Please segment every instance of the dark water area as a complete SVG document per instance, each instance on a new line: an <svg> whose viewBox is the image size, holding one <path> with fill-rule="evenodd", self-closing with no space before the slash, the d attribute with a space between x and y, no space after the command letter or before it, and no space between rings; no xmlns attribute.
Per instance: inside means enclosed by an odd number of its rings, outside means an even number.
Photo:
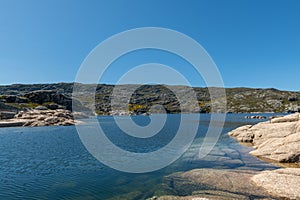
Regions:
<svg viewBox="0 0 300 200"><path fill-rule="evenodd" d="M245 124L254 124L265 120L251 119L245 119L246 114L227 114L222 134L213 149L206 157L199 159L199 150L208 127L210 119L210 114L201 114L200 120L192 123L199 123L199 129L192 145L179 159L170 165L158 171L140 174L133 174L117 171L106 166L93 157L86 149L82 143L76 130L75 126L64 127L0 128L0 199L145 199L154 195L170 194L169 190L163 184L164 176L177 172L200 168L260 170L273 169L278 167L253 157L247 153L253 148L239 145L234 139L227 136L227 132ZM117 146L131 152L152 152L166 145L174 136L180 122L180 114L168 115L168 119L162 131L153 137L146 139L130 137L120 130L111 116L100 116L98 119L108 138ZM146 116L133 116L135 123L145 127L151 120ZM260 114L269 117L276 114Z"/></svg>

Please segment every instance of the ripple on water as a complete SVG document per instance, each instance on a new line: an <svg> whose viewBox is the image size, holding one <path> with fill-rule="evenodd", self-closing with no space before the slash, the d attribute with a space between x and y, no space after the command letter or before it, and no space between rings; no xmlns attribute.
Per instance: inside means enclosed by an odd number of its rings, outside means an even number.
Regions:
<svg viewBox="0 0 300 200"><path fill-rule="evenodd" d="M90 155L81 143L74 126L66 127L6 128L0 129L0 199L108 199L113 197L126 198L133 198L141 199L155 195L166 194L172 194L172 189L167 186L162 184L163 177L168 174L180 171L184 171L196 168L241 169L261 170L266 169L274 169L276 167L251 156L248 153L252 148L239 145L235 140L228 137L226 133L238 126L248 123L255 123L255 120L244 119L244 115L227 115L227 121L225 124L223 133L213 150L204 159L199 159L198 152L209 124L209 115L201 115L201 122L190 121L187 123L199 123L200 125L197 136L189 150L178 160L171 165L159 171L145 174L130 174L118 172L103 165ZM100 117L101 123L105 125L110 134L111 139L119 144L119 146L126 145L125 141L130 143L129 150L140 152L152 151L159 147L166 145L175 135L163 135L172 132L177 125L173 124L178 122L180 115L170 115L172 121L167 124L165 133L158 136L159 140L150 140L142 145L136 145L127 137L123 132L120 138L120 129L117 128L111 117ZM137 116L135 120L143 121L143 116Z"/></svg>

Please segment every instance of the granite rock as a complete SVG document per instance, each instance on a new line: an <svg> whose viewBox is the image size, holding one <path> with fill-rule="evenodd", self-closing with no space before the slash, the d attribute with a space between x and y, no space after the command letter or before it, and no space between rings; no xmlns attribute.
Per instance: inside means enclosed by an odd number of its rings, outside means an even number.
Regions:
<svg viewBox="0 0 300 200"><path fill-rule="evenodd" d="M236 138L239 142L243 142L252 144L255 150L251 151L250 154L263 158L269 159L277 162L294 163L300 163L300 122L299 113L295 113L287 116L274 118L267 122L259 123L255 125L249 125L243 126L232 131L228 133L231 136Z"/></svg>
<svg viewBox="0 0 300 200"><path fill-rule="evenodd" d="M257 185L262 187L270 193L278 197L292 199L300 199L300 168L283 168L285 169L281 169L269 171L265 171L253 176L252 179Z"/></svg>

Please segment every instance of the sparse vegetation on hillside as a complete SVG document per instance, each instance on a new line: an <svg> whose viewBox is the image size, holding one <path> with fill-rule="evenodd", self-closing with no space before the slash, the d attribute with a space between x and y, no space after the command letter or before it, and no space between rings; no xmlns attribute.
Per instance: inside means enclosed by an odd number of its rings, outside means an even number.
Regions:
<svg viewBox="0 0 300 200"><path fill-rule="evenodd" d="M128 104L125 111L129 113L136 113L136 114L148 112L153 105L162 105L167 113L192 112L199 112L206 113L211 112L211 104L209 92L208 88L193 88L196 94L199 103L198 108L188 104L189 95L187 86L140 85L123 85L118 87L124 94L134 88L138 88L132 94L129 102L123 102ZM242 112L295 112L300 111L300 92L282 91L274 89L231 88L226 88L227 102L227 112L237 113ZM45 106L54 103L64 106L71 110L71 99L73 88L73 83L60 83L56 84L46 84L24 85L17 84L8 86L0 86L0 102L6 105L17 109L32 108L42 105ZM94 100L97 115L106 115L112 113L111 104L111 97L114 87L113 85L92 85L78 84L81 89L81 93L77 94L76 98L86 107L92 110ZM186 97L185 109L181 110L180 104L174 92L174 91ZM128 101L121 95L119 98L123 101ZM96 95L93 94L96 88ZM125 108L120 107L121 110Z"/></svg>

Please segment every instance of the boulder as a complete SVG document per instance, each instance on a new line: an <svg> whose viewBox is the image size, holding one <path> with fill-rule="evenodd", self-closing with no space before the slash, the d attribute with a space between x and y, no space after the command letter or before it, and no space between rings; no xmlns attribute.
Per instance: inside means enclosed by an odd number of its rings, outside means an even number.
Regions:
<svg viewBox="0 0 300 200"><path fill-rule="evenodd" d="M267 140L262 144L258 146L257 150L250 152L250 154L261 157L264 157L278 162L295 163L300 162L300 132L298 132L279 139L275 138L272 138Z"/></svg>
<svg viewBox="0 0 300 200"><path fill-rule="evenodd" d="M60 123L60 125L65 126L75 125L74 124L76 123L72 120L67 120L65 121Z"/></svg>
<svg viewBox="0 0 300 200"><path fill-rule="evenodd" d="M48 110L48 108L44 106L38 106L34 108L37 110Z"/></svg>
<svg viewBox="0 0 300 200"><path fill-rule="evenodd" d="M54 103L50 103L52 104L48 104L47 107L48 109L55 110L59 108L59 105Z"/></svg>
<svg viewBox="0 0 300 200"><path fill-rule="evenodd" d="M44 121L48 123L49 124L54 124L59 122L60 121L58 117L49 117L44 120Z"/></svg>
<svg viewBox="0 0 300 200"><path fill-rule="evenodd" d="M27 124L25 125L33 127L40 126L47 126L48 124L42 121L35 121L31 123L27 125Z"/></svg>
<svg viewBox="0 0 300 200"><path fill-rule="evenodd" d="M41 121L45 120L46 116L45 115L41 115L36 118L36 119L40 121Z"/></svg>
<svg viewBox="0 0 300 200"><path fill-rule="evenodd" d="M89 118L89 115L86 114L82 112L74 112L72 113L75 120L76 119L82 119Z"/></svg>
<svg viewBox="0 0 300 200"><path fill-rule="evenodd" d="M27 120L29 121L25 121L27 122L22 125L23 126L30 126L36 121L32 120Z"/></svg>

